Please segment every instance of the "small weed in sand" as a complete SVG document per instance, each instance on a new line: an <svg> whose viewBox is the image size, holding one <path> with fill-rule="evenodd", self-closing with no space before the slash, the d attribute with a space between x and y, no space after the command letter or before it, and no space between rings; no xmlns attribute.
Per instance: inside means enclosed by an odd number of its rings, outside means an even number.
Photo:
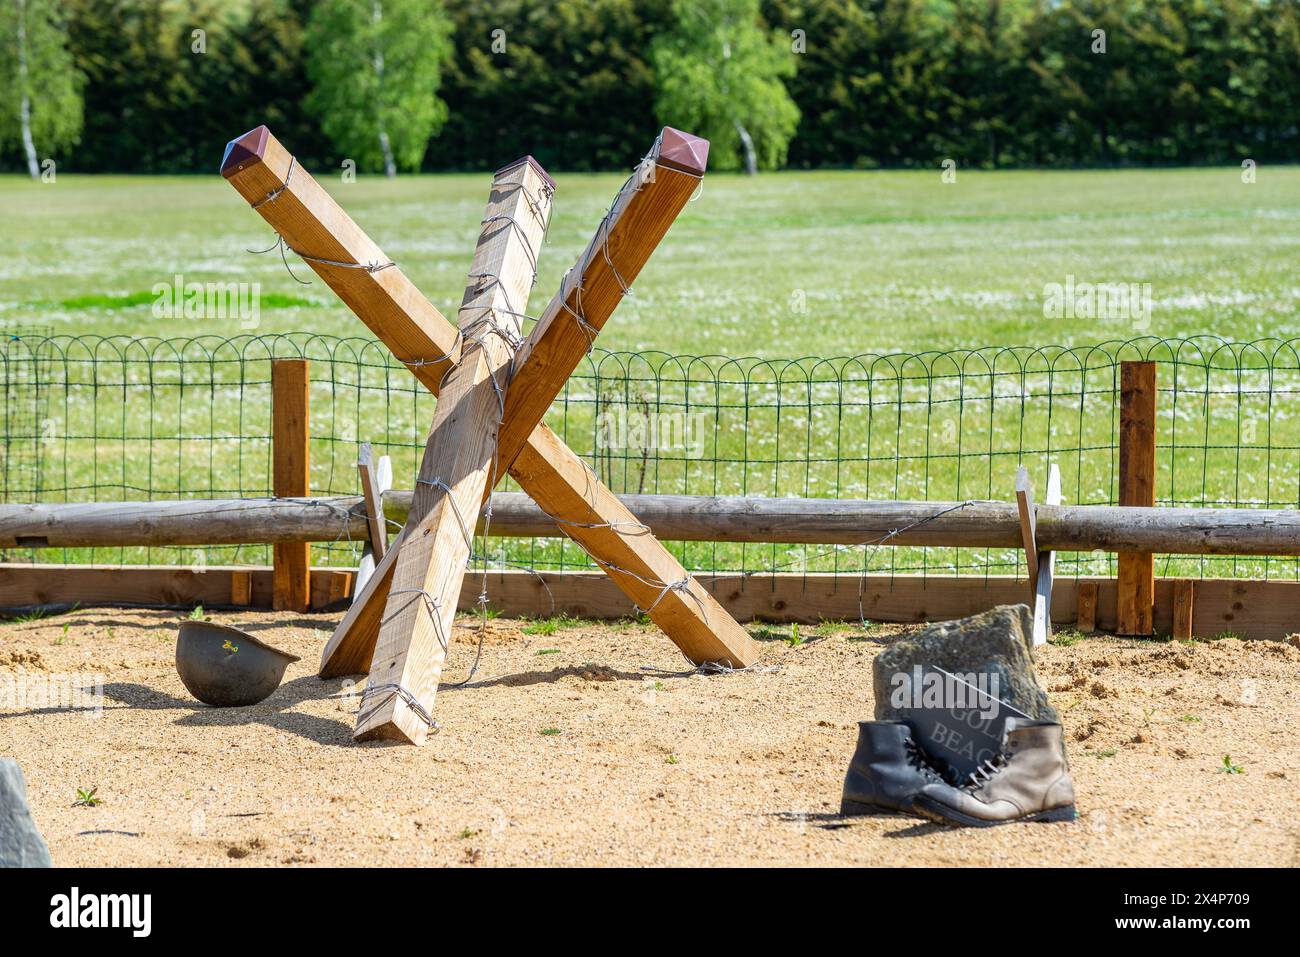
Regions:
<svg viewBox="0 0 1300 957"><path fill-rule="evenodd" d="M1181 720L1186 723L1200 723L1202 719L1198 716L1192 715L1191 714L1182 716Z"/></svg>
<svg viewBox="0 0 1300 957"><path fill-rule="evenodd" d="M864 619L857 624L861 629L861 634L852 634L847 636L847 640L851 642L859 642L868 640L878 632L880 628L880 623Z"/></svg>
<svg viewBox="0 0 1300 957"><path fill-rule="evenodd" d="M95 807L102 803L102 799L97 797L97 786L93 786L88 789L80 787L76 789L77 797L72 806L75 807Z"/></svg>
<svg viewBox="0 0 1300 957"><path fill-rule="evenodd" d="M39 608L30 612L14 616L14 617L7 619L6 623L15 624L20 624L33 622L41 620L49 616L49 610Z"/></svg>
<svg viewBox="0 0 1300 957"><path fill-rule="evenodd" d="M469 839L477 836L480 832L479 830L466 827L459 833L459 838L463 840Z"/></svg>
<svg viewBox="0 0 1300 957"><path fill-rule="evenodd" d="M67 608L56 611L46 607L37 607L25 613L9 617L0 617L0 624L20 624L36 622L46 619L56 614L69 614L76 611L80 608L80 602L75 602Z"/></svg>
<svg viewBox="0 0 1300 957"><path fill-rule="evenodd" d="M780 641L792 647L797 647L805 642L799 636L797 625L792 625L788 631L779 627L760 622L754 622L749 629L751 636L758 641Z"/></svg>
<svg viewBox="0 0 1300 957"><path fill-rule="evenodd" d="M523 629L523 634L549 636L564 628L570 628L580 624L580 620L562 614L543 619L537 619Z"/></svg>
<svg viewBox="0 0 1300 957"><path fill-rule="evenodd" d="M1243 766L1233 763L1229 755L1225 754L1223 757L1222 764L1218 769L1221 773L1234 774L1242 774L1246 772Z"/></svg>
<svg viewBox="0 0 1300 957"><path fill-rule="evenodd" d="M1116 756L1117 752L1111 748L1107 750L1101 750L1093 753L1093 756L1100 758L1110 758Z"/></svg>
<svg viewBox="0 0 1300 957"><path fill-rule="evenodd" d="M1049 639L1050 644L1057 646L1066 647L1072 646L1086 637L1083 633L1070 629L1063 629L1054 632Z"/></svg>
<svg viewBox="0 0 1300 957"><path fill-rule="evenodd" d="M647 626L653 624L652 619L646 614L631 616L625 616L611 621L607 623L611 630L620 633L626 632L634 628Z"/></svg>
<svg viewBox="0 0 1300 957"><path fill-rule="evenodd" d="M680 763L678 756L674 754L670 754L665 758L665 763L672 765L676 765Z"/></svg>
<svg viewBox="0 0 1300 957"><path fill-rule="evenodd" d="M535 654L538 656L543 656L555 654L559 654L562 649L554 648L544 648L538 650Z"/></svg>
<svg viewBox="0 0 1300 957"><path fill-rule="evenodd" d="M209 620L202 605L198 603L191 611L185 620L194 621L205 621Z"/></svg>
<svg viewBox="0 0 1300 957"><path fill-rule="evenodd" d="M548 727L540 730L540 734L544 736L551 736L558 735L561 733L560 728Z"/></svg>
<svg viewBox="0 0 1300 957"><path fill-rule="evenodd" d="M1226 640L1231 639L1243 640L1241 635L1231 630L1224 630L1211 636L1202 638L1195 636L1185 639L1180 639L1179 643L1190 645Z"/></svg>
<svg viewBox="0 0 1300 957"><path fill-rule="evenodd" d="M815 634L819 637L832 637L850 629L849 623L842 620L830 620L822 618L819 622L815 630Z"/></svg>
<svg viewBox="0 0 1300 957"><path fill-rule="evenodd" d="M54 644L57 645L63 645L69 635L70 623L64 623L59 637L55 639Z"/></svg>

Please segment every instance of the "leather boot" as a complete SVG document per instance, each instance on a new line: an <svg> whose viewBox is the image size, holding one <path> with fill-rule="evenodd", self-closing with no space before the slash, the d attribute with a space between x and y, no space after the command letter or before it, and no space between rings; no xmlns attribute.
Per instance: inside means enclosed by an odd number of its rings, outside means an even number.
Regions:
<svg viewBox="0 0 1300 957"><path fill-rule="evenodd" d="M1063 729L1059 723L1011 717L1006 721L1001 753L978 768L960 788L945 783L929 784L922 788L915 801L915 810L927 818L943 823L977 826L989 826L1021 820L1073 821L1075 817L1074 790L1063 752Z"/></svg>
<svg viewBox="0 0 1300 957"><path fill-rule="evenodd" d="M926 759L924 752L914 740L909 726L902 722L886 721L860 721L858 743L844 780L840 814L845 815L863 815L887 813L913 813L912 802L923 786L943 780Z"/></svg>

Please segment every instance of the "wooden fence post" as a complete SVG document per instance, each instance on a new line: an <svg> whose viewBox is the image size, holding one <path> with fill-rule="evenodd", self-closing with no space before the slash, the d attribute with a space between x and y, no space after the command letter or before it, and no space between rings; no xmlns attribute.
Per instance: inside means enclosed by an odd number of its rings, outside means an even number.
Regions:
<svg viewBox="0 0 1300 957"><path fill-rule="evenodd" d="M273 492L276 497L305 497L309 495L309 367L307 359L278 359L272 361L273 469ZM273 609L306 612L310 604L310 543L282 543L274 545L273 562Z"/></svg>
<svg viewBox="0 0 1300 957"><path fill-rule="evenodd" d="M1119 504L1123 506L1155 506L1156 423L1156 363L1151 361L1123 361L1121 365L1120 443L1119 460L1120 473ZM1117 635L1148 636L1153 632L1154 581L1153 554L1144 552L1120 552L1118 558Z"/></svg>

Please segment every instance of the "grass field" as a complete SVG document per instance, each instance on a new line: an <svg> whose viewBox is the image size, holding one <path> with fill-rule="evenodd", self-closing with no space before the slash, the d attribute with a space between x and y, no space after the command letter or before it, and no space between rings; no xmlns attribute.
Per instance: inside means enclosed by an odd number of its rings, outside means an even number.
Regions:
<svg viewBox="0 0 1300 957"><path fill-rule="evenodd" d="M959 172L956 184L942 184L938 172L830 172L708 177L699 198L684 212L601 337L605 348L781 357L921 350L998 344L1089 343L1147 333L1164 337L1208 333L1236 339L1296 335L1300 252L1300 168L1261 168L1256 184L1242 184L1239 169L999 173ZM275 237L215 172L209 177L170 178L61 176L50 185L11 176L0 180L0 323L51 325L59 332L178 336L239 334L237 323L157 320L151 314L152 287L179 274L188 282L258 281L264 298L259 331L313 331L349 335L367 331L302 264L297 271L313 285L296 285L275 253L256 258L243 250L268 246ZM486 175L408 176L389 182L368 176L350 185L322 172L325 186L445 313L459 301L489 181ZM560 175L549 246L543 253L533 308L539 310L580 252L621 181L617 175ZM1137 330L1125 320L1043 319L1044 284L1065 282L1069 275L1081 282L1152 283L1151 327Z"/></svg>
<svg viewBox="0 0 1300 957"><path fill-rule="evenodd" d="M800 173L708 177L599 339L604 348L781 359L999 346L1085 345L1144 336L1215 335L1238 340L1299 335L1300 168L1263 169L1253 185L1228 169L962 174L950 185L934 173ZM716 362L661 374L643 365L608 382L578 381L577 398L550 418L583 455L598 452L593 423L601 401L628 409L703 415L699 450L628 447L592 460L615 491L931 499L1006 498L1016 464L1034 467L1041 486L1049 460L1062 466L1066 502L1114 502L1116 487L1114 366L1109 360L1087 375L1036 366L1023 378L1013 358L989 376L985 358L824 368L809 381L809 362L786 373L729 366L719 386ZM290 260L311 285L296 284L277 254L250 255L275 237L216 173L202 178L61 177L53 185L0 177L0 326L49 328L56 334L186 337L301 332L363 337L370 334L303 264ZM6 498L71 500L269 493L269 390L265 363L114 365L110 359L52 371L67 378L25 428L8 419L4 469ZM1300 504L1300 359L1293 350L1272 370L1179 373L1179 396L1162 397L1158 497L1169 504ZM446 314L459 301L486 194L488 176L324 179L339 200ZM433 401L401 371L314 364L312 486L316 492L355 493L355 442L369 440L394 456L398 484L410 487ZM537 313L582 249L622 179L612 175L562 175L532 311ZM153 287L179 275L187 282L258 282L261 288L260 324L251 330L232 320L159 320L152 314ZM1045 285L1078 282L1151 284L1151 321L1044 317ZM776 547L691 545L693 567L855 569L857 556L816 558ZM960 560L939 550L897 549L875 568L937 570ZM41 556L49 560L192 560L139 549ZM558 547L520 543L510 554L531 564L556 561ZM976 570L1018 561L1010 554L973 556ZM1237 574L1260 571L1227 562Z"/></svg>

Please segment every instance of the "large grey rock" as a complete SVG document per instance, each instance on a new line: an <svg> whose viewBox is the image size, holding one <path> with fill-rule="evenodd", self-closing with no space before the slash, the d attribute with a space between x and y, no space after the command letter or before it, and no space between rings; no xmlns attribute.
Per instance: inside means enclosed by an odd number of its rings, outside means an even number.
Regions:
<svg viewBox="0 0 1300 957"><path fill-rule="evenodd" d="M17 760L3 757L0 761L0 867L51 867L51 860L48 848L31 815L27 803L25 781Z"/></svg>
<svg viewBox="0 0 1300 957"><path fill-rule="evenodd" d="M999 605L989 611L968 618L934 624L892 644L875 659L872 665L876 720L896 720L901 715L890 703L893 674L900 672L911 674L914 665L937 667L955 674L982 672L997 676L999 698L1033 718L1059 722L1059 716L1038 683L1033 664L1032 643L1032 614L1026 605Z"/></svg>

